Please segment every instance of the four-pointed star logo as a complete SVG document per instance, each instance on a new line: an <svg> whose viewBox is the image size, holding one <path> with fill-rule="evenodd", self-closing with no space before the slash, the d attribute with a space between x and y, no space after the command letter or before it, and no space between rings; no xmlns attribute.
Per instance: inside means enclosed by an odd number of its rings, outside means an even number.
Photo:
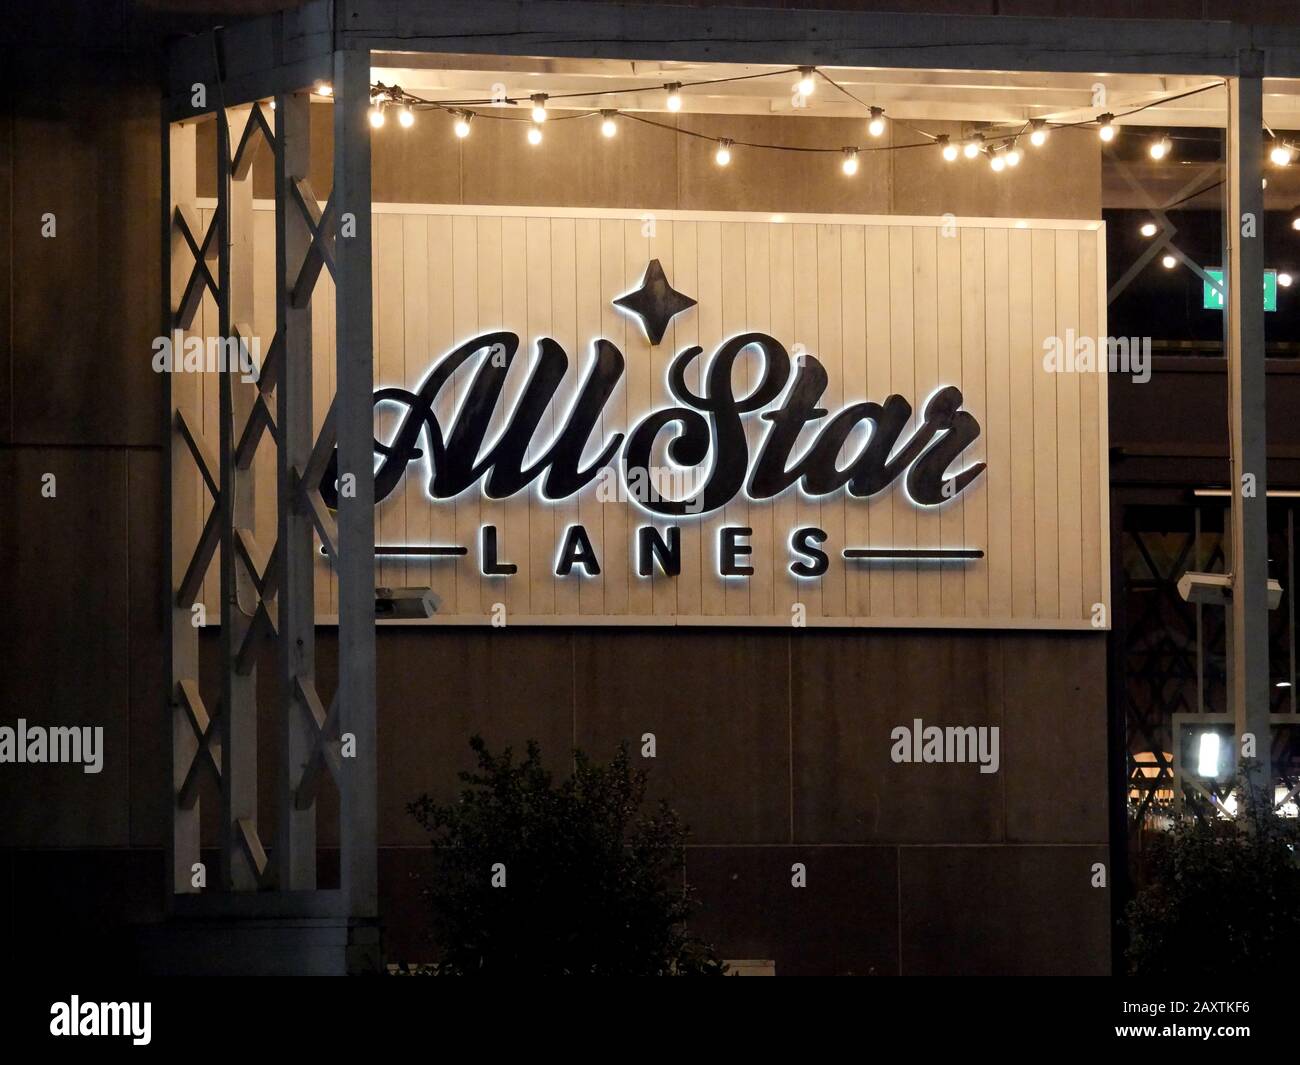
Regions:
<svg viewBox="0 0 1300 1065"><path fill-rule="evenodd" d="M636 290L613 300L615 305L625 308L640 317L646 334L651 344L660 344L667 326L673 317L695 305L697 301L673 289L669 283L659 260L654 258L648 265L640 287Z"/></svg>

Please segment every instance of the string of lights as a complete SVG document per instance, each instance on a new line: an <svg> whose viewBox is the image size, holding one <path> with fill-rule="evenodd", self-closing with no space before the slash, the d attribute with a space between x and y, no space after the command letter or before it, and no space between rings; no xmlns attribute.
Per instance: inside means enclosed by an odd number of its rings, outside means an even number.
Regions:
<svg viewBox="0 0 1300 1065"><path fill-rule="evenodd" d="M1067 122L1035 118L1013 128L976 131L954 140L950 134L930 132L905 120L887 115L883 107L868 103L815 66L804 66L744 75L601 90L457 100L431 100L381 82L371 85L369 121L375 129L383 128L391 111L404 129L413 126L419 111L439 110L452 115L454 136L463 139L471 135L473 122L484 119L527 123L526 141L535 148L542 145L547 122L599 118L601 135L608 140L617 137L622 121L634 121L682 136L714 142L714 163L724 167L730 164L737 149L831 155L840 157L843 174L857 174L860 156L869 153L934 148L946 163L984 158L995 173L1016 168L1025 156L1019 144L1023 137L1032 148L1043 148L1052 132L1060 130L1092 130L1104 144L1112 143L1121 131L1117 121L1144 111L1223 87L1224 82L1217 81L1115 112L1101 112L1093 118ZM662 92L666 112L680 113L683 103L683 90L760 79L785 77L796 75L792 90L798 107L814 94L821 80L865 111L867 141L858 145L820 146L777 144L722 136L651 118L639 113L600 106L554 114L548 104L554 101L592 100L604 104L606 97ZM1289 166L1300 154L1300 147L1265 124L1264 130L1270 141L1269 160L1276 166ZM1152 161L1172 159L1178 138L1165 132L1149 136L1147 150ZM922 139L877 144L891 124ZM329 85L320 82L314 91L323 96L332 95ZM516 112L526 105L528 116Z"/></svg>

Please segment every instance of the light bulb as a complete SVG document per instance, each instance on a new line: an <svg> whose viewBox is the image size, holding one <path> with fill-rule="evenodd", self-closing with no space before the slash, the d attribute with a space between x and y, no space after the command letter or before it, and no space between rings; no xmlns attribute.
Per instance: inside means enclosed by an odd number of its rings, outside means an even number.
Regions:
<svg viewBox="0 0 1300 1065"><path fill-rule="evenodd" d="M730 146L733 142L727 139L723 139L718 141L718 146L715 153L715 161L718 166L726 167L731 160L732 155Z"/></svg>
<svg viewBox="0 0 1300 1065"><path fill-rule="evenodd" d="M1165 255L1162 259L1162 265L1167 269L1172 269L1177 265L1177 261L1175 257L1171 255Z"/></svg>
<svg viewBox="0 0 1300 1065"><path fill-rule="evenodd" d="M371 108L369 115L369 121L371 126L377 129L382 127L385 123L385 117L384 112L381 106L376 105Z"/></svg>
<svg viewBox="0 0 1300 1065"><path fill-rule="evenodd" d="M957 146L951 142L948 135L938 135L937 141L941 146L942 157L946 161L950 162L956 160L959 154L959 150Z"/></svg>
<svg viewBox="0 0 1300 1065"><path fill-rule="evenodd" d="M614 117L616 112L609 110L602 110L601 134L606 138L611 138L615 136L617 132L617 124Z"/></svg>
<svg viewBox="0 0 1300 1065"><path fill-rule="evenodd" d="M1161 160L1165 158L1169 155L1172 145L1169 137L1160 137L1151 143L1149 150L1149 154L1152 159Z"/></svg>
<svg viewBox="0 0 1300 1065"><path fill-rule="evenodd" d="M454 125L454 132L457 137L463 139L469 136L470 132L470 124L473 117L472 113L468 112L460 112L457 116Z"/></svg>
<svg viewBox="0 0 1300 1065"><path fill-rule="evenodd" d="M1291 223L1291 227L1295 230L1300 231L1300 214L1296 214L1292 219Z"/></svg>
<svg viewBox="0 0 1300 1065"><path fill-rule="evenodd" d="M1157 225L1153 222L1145 222L1140 228L1140 232L1143 237L1149 238L1154 236L1158 230Z"/></svg>
<svg viewBox="0 0 1300 1065"><path fill-rule="evenodd" d="M331 83L321 82L316 84L314 91L318 95L328 97L332 96L332 87Z"/></svg>
<svg viewBox="0 0 1300 1065"><path fill-rule="evenodd" d="M269 101L270 110L275 111L276 109L276 102L274 98Z"/></svg>
<svg viewBox="0 0 1300 1065"><path fill-rule="evenodd" d="M415 116L409 105L403 107L399 112L399 124L404 128L411 128L415 122Z"/></svg>
<svg viewBox="0 0 1300 1065"><path fill-rule="evenodd" d="M546 94L532 94L531 99L532 105L531 116L533 123L539 123L543 122L547 119L546 102L547 98Z"/></svg>
<svg viewBox="0 0 1300 1065"><path fill-rule="evenodd" d="M1275 143L1270 152L1270 158L1273 163L1278 166L1286 166L1290 164L1294 157L1294 151L1288 144L1279 141Z"/></svg>
<svg viewBox="0 0 1300 1065"><path fill-rule="evenodd" d="M1100 123L1098 131L1098 135L1103 142L1109 142L1113 140L1116 134L1116 128L1113 123L1114 114L1106 113L1099 116L1097 120Z"/></svg>
<svg viewBox="0 0 1300 1065"><path fill-rule="evenodd" d="M541 130L535 124L528 129L527 138L529 143L534 146L539 145L543 139Z"/></svg>
<svg viewBox="0 0 1300 1065"><path fill-rule="evenodd" d="M1005 152L1006 165L1010 167L1014 167L1018 166L1022 157L1022 152L1014 145Z"/></svg>
<svg viewBox="0 0 1300 1065"><path fill-rule="evenodd" d="M983 141L983 135L978 133L973 135L972 139L966 142L963 148L963 155L968 159L975 159L980 152Z"/></svg>
<svg viewBox="0 0 1300 1065"><path fill-rule="evenodd" d="M1277 283L1282 287L1287 288L1291 286L1293 280L1292 275L1286 272L1280 272L1277 276Z"/></svg>
<svg viewBox="0 0 1300 1065"><path fill-rule="evenodd" d="M885 129L884 112L882 108L878 107L870 107L871 117L867 127L870 135L874 137L878 137L882 135Z"/></svg>
<svg viewBox="0 0 1300 1065"><path fill-rule="evenodd" d="M844 158L842 164L843 174L851 176L857 173L858 169L858 153L856 148L843 148Z"/></svg>
<svg viewBox="0 0 1300 1065"><path fill-rule="evenodd" d="M1030 134L1030 143L1035 147L1041 147L1045 144L1049 132L1043 120L1033 120L1031 123L1032 130Z"/></svg>
<svg viewBox="0 0 1300 1065"><path fill-rule="evenodd" d="M1006 167L1006 159L1003 153L999 152L995 152L990 157L990 165L993 171L1000 172Z"/></svg>
<svg viewBox="0 0 1300 1065"><path fill-rule="evenodd" d="M796 84L796 91L800 96L807 97L813 94L815 89L814 68L810 67L801 67L799 71L800 77Z"/></svg>
<svg viewBox="0 0 1300 1065"><path fill-rule="evenodd" d="M671 83L664 86L668 93L666 101L666 106L669 111L675 112L680 111L682 105L682 101L680 93L680 83Z"/></svg>

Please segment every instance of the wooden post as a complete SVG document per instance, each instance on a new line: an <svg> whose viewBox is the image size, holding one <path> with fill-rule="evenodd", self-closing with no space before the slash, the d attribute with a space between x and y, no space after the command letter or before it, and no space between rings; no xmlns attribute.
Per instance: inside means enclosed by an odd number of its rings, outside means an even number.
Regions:
<svg viewBox="0 0 1300 1065"><path fill-rule="evenodd" d="M278 479L278 546L280 561L278 666L283 701L280 708L281 764L278 775L278 833L276 849L277 882L281 890L307 890L316 888L316 807L299 809L294 799L313 748L314 732L309 709L299 697L299 680L314 681L314 621L313 530L310 514L299 499L296 470L305 470L313 448L312 387L312 313L310 301L300 307L293 306L293 288L311 236L293 200L292 182L307 179L310 162L310 96L306 93L278 94L276 98L276 279L277 336L281 352L277 367Z"/></svg>
<svg viewBox="0 0 1300 1065"><path fill-rule="evenodd" d="M1262 109L1262 53L1242 51L1239 57L1239 76L1228 79L1228 210L1225 228L1227 247L1227 337L1231 472L1231 569L1232 575L1230 704L1235 718L1239 760L1244 736L1253 735L1258 767L1250 773L1251 784L1265 789L1271 780L1269 706L1269 637L1267 591L1267 498L1263 282Z"/></svg>
<svg viewBox="0 0 1300 1065"><path fill-rule="evenodd" d="M338 224L336 247L336 402L338 465L340 484L338 508L339 652L338 709L342 750L340 796L341 886L352 917L367 918L377 915L377 780L375 662L374 551L371 151L369 121L369 50L347 50L334 52L334 199Z"/></svg>
<svg viewBox="0 0 1300 1065"><path fill-rule="evenodd" d="M222 697L220 723L223 757L222 817L220 831L221 881L226 890L256 890L258 878L242 846L239 822L256 825L257 719L255 667L241 671L236 663L259 600L258 591L236 558L236 530L253 527L253 469L240 470L234 455L240 432L251 408L250 385L240 380L239 364L218 370L220 405L220 493L225 502L220 556ZM238 179L232 173L230 114L247 117L247 108L217 111L219 243L218 338L228 358L234 354L235 325L252 321L252 173Z"/></svg>
<svg viewBox="0 0 1300 1065"><path fill-rule="evenodd" d="M186 809L177 801L199 747L180 695L182 682L198 683L198 633L189 603L179 601L179 593L201 534L200 506L204 491L176 415L180 414L195 428L201 424L201 378L198 374L167 374L167 471L169 530L165 545L169 578L166 615L170 650L170 673L166 717L171 746L168 831L169 903L173 894L194 892L193 867L200 855L199 806L197 800ZM164 283L163 334L172 340L174 356L180 354L183 331L177 326L177 310L195 264L173 219L178 208L183 208L197 221L195 164L196 126L192 124L168 124L164 132L164 188L168 193L164 204L163 239L169 264Z"/></svg>

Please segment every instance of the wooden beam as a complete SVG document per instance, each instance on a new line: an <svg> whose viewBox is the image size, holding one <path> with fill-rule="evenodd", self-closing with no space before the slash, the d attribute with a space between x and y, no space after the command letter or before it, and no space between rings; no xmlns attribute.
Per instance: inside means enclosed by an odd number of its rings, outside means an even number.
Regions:
<svg viewBox="0 0 1300 1065"><path fill-rule="evenodd" d="M227 890L256 890L260 881L243 848L237 827L239 821L256 821L257 781L257 728L256 671L240 658L259 599L256 586L237 560L237 528L255 528L252 469L241 469L237 460L237 433L250 413L252 386L241 387L237 371L218 371L222 512L220 557L222 698L221 734L223 758L222 816L220 822L221 885ZM219 253L218 337L223 341L235 335L237 322L252 320L252 172L237 180L233 174L230 126L242 117L238 109L217 113L218 208L220 212Z"/></svg>
<svg viewBox="0 0 1300 1065"><path fill-rule="evenodd" d="M334 181L332 195L340 225L336 248L336 416L340 478L353 477L356 490L340 492L338 507L339 659L338 701L341 738L350 739L354 754L342 759L340 790L341 886L355 918L373 918L377 913L377 751L375 669L372 274L371 131L367 115L369 104L369 51L362 49L334 53Z"/></svg>
<svg viewBox="0 0 1300 1065"><path fill-rule="evenodd" d="M191 442L180 429L187 419L197 424L201 414L200 374L167 374L165 409L168 442L165 481L169 521L163 545L170 594L165 616L169 651L169 697L162 709L165 732L170 738L171 777L165 795L168 830L166 834L168 910L176 893L195 892L193 866L200 861L199 811L196 803L188 809L177 803L199 746L178 693L183 680L198 677L198 631L194 626L184 584L201 541L200 509L203 492ZM173 331L178 294L188 282L194 260L189 254L178 254L178 234L173 222L177 210L192 211L196 195L196 140L194 127L173 126L163 121L162 236L168 259L163 278L160 321L162 335L180 338ZM211 487L212 470L206 472Z"/></svg>
<svg viewBox="0 0 1300 1065"><path fill-rule="evenodd" d="M298 182L306 180L310 164L310 96L304 93L280 94L276 97L276 279L277 351L269 369L274 373L280 433L278 443L278 506L280 574L278 668L284 703L279 707L281 754L277 785L278 822L275 854L278 882L282 890L303 890L316 888L316 815L314 807L303 808L295 800L314 741L309 723L302 718L300 692L304 683L311 687L315 672L314 641L314 572L312 516L298 499L297 469L309 463L313 447L312 374L312 317L310 296L300 305L293 300L293 286L314 235L295 198Z"/></svg>
<svg viewBox="0 0 1300 1065"><path fill-rule="evenodd" d="M1234 717L1240 758L1243 735L1253 735L1258 764L1250 773L1251 782L1264 789L1271 780L1271 737L1269 727L1269 652L1267 474L1263 288L1262 99L1263 56L1256 51L1242 54L1240 76L1229 79L1228 175L1226 335L1232 480L1231 511L1231 571L1232 575L1230 703Z"/></svg>

